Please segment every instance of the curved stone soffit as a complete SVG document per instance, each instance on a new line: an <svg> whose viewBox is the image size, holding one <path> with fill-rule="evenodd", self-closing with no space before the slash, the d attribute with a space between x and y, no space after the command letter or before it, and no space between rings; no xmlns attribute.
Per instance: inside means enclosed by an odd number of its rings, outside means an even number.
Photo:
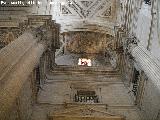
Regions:
<svg viewBox="0 0 160 120"><path fill-rule="evenodd" d="M80 106L82 107L77 106L76 107L70 108L67 109L60 112L58 111L53 112L55 113L51 113L47 116L51 119L58 120L72 120L70 119L79 120L81 119L86 120L96 119L99 120L125 120L125 117L120 115L116 115L111 113L99 110L100 109L91 108L88 106ZM66 105L68 105L67 103Z"/></svg>
<svg viewBox="0 0 160 120"><path fill-rule="evenodd" d="M62 31L98 31L98 29L101 31L110 32L110 35L113 28L114 25L115 27L116 19L117 0L67 0L63 2L58 0L55 1L56 6L54 12L55 10L55 15L56 21L62 25Z"/></svg>

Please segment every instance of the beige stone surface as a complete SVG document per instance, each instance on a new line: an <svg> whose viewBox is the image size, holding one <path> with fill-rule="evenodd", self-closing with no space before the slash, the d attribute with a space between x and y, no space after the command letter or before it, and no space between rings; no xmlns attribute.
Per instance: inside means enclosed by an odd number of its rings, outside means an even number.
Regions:
<svg viewBox="0 0 160 120"><path fill-rule="evenodd" d="M42 44L35 44L34 42L28 43L28 48L27 48L23 50L22 48L22 53L19 51L21 51L19 47L18 49L19 42L21 43L20 46L24 46L27 40L27 37L23 38L23 34L20 38L16 40L8 46L3 49L2 48L1 54L2 58L1 56L1 77L0 82L1 80L0 93L0 107L1 105L0 112L0 117L3 119L5 119L6 114L9 109L10 109L17 97L23 86L23 85L33 70L36 65L38 64L40 56L41 56L44 50L44 48ZM13 59L17 56L18 63L15 63L17 58ZM8 53L9 55L10 56L6 56L4 55L8 55L4 53ZM33 39L32 39L33 41L35 40ZM22 38L22 42L21 40ZM18 58L19 56L19 60Z"/></svg>
<svg viewBox="0 0 160 120"><path fill-rule="evenodd" d="M37 44L36 41L30 33L26 33L13 42L13 37L10 33L6 37L7 43L11 43L0 51L0 119L5 120L32 120L43 120L47 120L47 117L55 112L64 110L70 108L79 108L84 105L103 111L118 115L126 116L126 120L159 120L160 116L159 72L159 61L156 65L154 60L160 58L160 48L158 32L158 22L159 18L158 13L158 0L153 0L152 5L145 4L143 0L85 0L87 1L81 0L75 1L74 6L64 3L65 0L38 0L44 4L37 4L25 6L12 6L0 7L0 31L5 27L10 28L17 27L19 22L21 21L27 20L27 15L53 15L53 19L60 23L62 27L61 32L74 31L78 32L83 31L109 34L115 37L113 43L110 47L114 46L112 50L117 53L119 64L123 68L116 69L112 69L112 67L107 65L108 59L103 59L99 56L100 61L95 60L94 67L90 68L84 67L79 68L75 67L78 58L71 58L66 55L56 58L56 63L63 66L45 70L46 65L40 63L40 73L45 77L33 81L38 84L30 83L30 78L28 78L37 64L43 52L44 48L41 44ZM131 56L127 54L123 54L123 41L129 36L117 35L115 32L115 26L124 29L124 32L130 35L134 34L140 42L155 58L153 61L152 57L148 60L150 58L150 54L143 54L139 51L134 53L133 57L138 57L137 62L133 61L134 62L133 66L129 65ZM73 38L68 44L68 50L76 52L80 52L97 53L97 51L106 50L105 47L104 41L97 38L93 39L93 34L90 40L87 35L84 35L83 40L78 38ZM81 103L75 103L74 98L75 92L80 89L87 90L94 90L99 97L100 103L95 104ZM132 81L134 76L133 74L134 68L138 69L140 73L144 72L150 79L145 79L144 86L138 89L138 92L143 92L138 96L132 96L133 85ZM39 89L37 104L32 104L32 95L33 89ZM135 104L135 99L139 99L139 103ZM43 62L48 62L46 57ZM54 47L51 52L56 51ZM55 2L55 4L50 4L50 2ZM51 48L48 48L48 52L50 52ZM4 114L9 117L4 118ZM66 119L76 119L71 117ZM5 36L0 35L1 39ZM65 118L56 118L60 120ZM86 120L91 118L82 118ZM34 105L34 109L32 109L32 105ZM55 37L57 42L59 40ZM69 67L65 65L70 65Z"/></svg>

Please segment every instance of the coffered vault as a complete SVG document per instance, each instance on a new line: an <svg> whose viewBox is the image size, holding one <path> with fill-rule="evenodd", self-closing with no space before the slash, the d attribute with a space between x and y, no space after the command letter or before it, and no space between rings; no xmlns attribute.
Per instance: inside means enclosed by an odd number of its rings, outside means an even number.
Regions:
<svg viewBox="0 0 160 120"><path fill-rule="evenodd" d="M117 23L116 19L118 7L118 1L116 0L55 0L54 7L55 5L53 15L57 22L58 23L60 23L62 28L62 32L73 31L90 31L106 33L113 35L113 31L114 27Z"/></svg>
<svg viewBox="0 0 160 120"><path fill-rule="evenodd" d="M18 21L16 20L22 21L26 19L25 15L31 15L29 14L38 15L52 15L53 20L56 20L56 22L62 25L61 28L61 32L76 31L88 31L105 33L107 34L114 35L114 26L118 26L119 24L120 9L121 5L119 0L45 0L47 1L39 0L35 1L34 4L25 4L27 5L18 4L10 5L10 0L6 0L7 4L3 5L0 9L0 18L3 19L8 19L8 18L13 22L14 20ZM25 0L28 1L30 0Z"/></svg>

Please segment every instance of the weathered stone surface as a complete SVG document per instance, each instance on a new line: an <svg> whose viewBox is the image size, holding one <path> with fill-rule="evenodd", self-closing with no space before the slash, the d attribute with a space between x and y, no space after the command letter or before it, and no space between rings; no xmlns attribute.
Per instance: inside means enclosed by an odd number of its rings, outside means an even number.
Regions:
<svg viewBox="0 0 160 120"><path fill-rule="evenodd" d="M132 54L137 63L146 74L153 82L154 84L157 88L158 89L160 90L160 83L159 81L160 77L159 72L160 74L160 63L157 59L152 56L150 52L145 49L142 45L140 45L136 47L132 50Z"/></svg>
<svg viewBox="0 0 160 120"><path fill-rule="evenodd" d="M39 59L41 56L44 50L44 46L41 44L36 43L31 34L29 34L32 39L28 39L32 42L25 42L28 40L27 36L26 35L23 39L23 35L12 43L3 49L2 48L1 54L2 58L1 65L1 75L0 97L1 95L0 102L0 107L1 105L0 112L0 117L4 120L6 115L7 117L7 112L11 107L14 103L14 102L22 87L25 82L31 73L32 71L39 61ZM19 43L19 41L20 42L20 46ZM25 46L24 48L22 47ZM9 54L8 56L6 55Z"/></svg>
<svg viewBox="0 0 160 120"><path fill-rule="evenodd" d="M159 79L160 79L159 62L155 62L150 55L155 55L158 59L160 56L159 52L160 48L158 30L159 25L157 24L159 19L158 12L159 14L157 0L153 0L150 6L142 0L107 0L109 1L101 0L80 0L73 3L69 1L67 4L62 0L49 0L45 1L39 0L40 4L28 5L14 5L15 7L8 5L6 7L0 6L0 20L9 20L9 22L1 23L0 27L16 27L18 22L26 19L28 14L54 15L53 19L57 19L59 23L62 23L62 31L90 31L98 33L106 33L115 36L114 26L124 27L127 33L134 34L145 47L146 48L151 51L151 54L145 50L137 47L131 52L136 59L136 64L130 64L130 58L122 55L123 51L119 51L123 40L121 35L115 40L114 45L117 47L115 51L119 53L117 57L118 64L122 68L121 72L125 78L125 83L131 88L134 67L140 68L136 66L138 63L141 69L137 70L144 70L145 74L150 78L145 83L142 89L142 96L140 96L140 104L137 106L141 108L140 113L133 104L132 98L130 98L129 94L131 90L126 89L123 84L120 77L116 76L118 74L111 74L115 77L104 75L98 73L90 75L84 73L96 73L90 70L92 69L85 68L81 69L73 67L68 68L64 68L65 66L59 69L55 68L53 73L48 69L44 68L50 66L54 67L54 56L55 48L59 49L59 39L58 41L59 34L53 35L54 40L49 36L52 40L56 42L48 47L48 52L52 57L47 54L46 59L42 59L45 64L46 61L49 65L40 64L48 75L43 73L43 78L46 83L42 88L39 94L39 98L43 98L42 101L49 102L46 104L40 104L35 106L33 117L34 120L46 120L48 114L58 110L61 111L67 106L66 103L50 105L50 103L62 103L65 101L69 102L72 97L67 94L71 94L70 85L75 89L80 87L87 90L96 89L98 95L102 94L101 102L105 103L100 105L91 104L91 107L97 107L98 106L105 111L112 113L124 115L129 120L140 120L139 114L141 114L143 120L159 120L160 112L159 100L160 100L159 92L160 88ZM5 48L0 51L0 105L2 106L0 109L0 119L5 119L1 117L2 109L6 111L5 114L9 116L8 120L26 120L26 119L30 120L30 116L32 111L30 108L31 98L31 92L29 80L26 76L29 76L32 71L34 65L42 54L44 47L36 43L29 34L24 38L29 40L26 42L23 38L16 45L12 39L18 37L14 33L14 37L10 34L1 34L0 39L4 37L5 45L11 42L9 49ZM83 41L75 39L69 43L67 49L74 52L82 52L93 53L101 51L106 46L103 42L94 40L98 38L91 37L94 41L90 40ZM78 107L83 104L75 104L71 103L68 107ZM51 22L41 21L40 16L38 16L39 23L43 23L47 24ZM27 23L31 23L34 27L35 19L33 19ZM60 57L57 61L62 63L63 62ZM46 60L49 59L52 61L52 65ZM20 103L17 103L17 96L22 98L18 99ZM54 28L52 32L57 32ZM55 2L54 4L50 4L50 2ZM107 108L105 104L109 104ZM16 21L16 23L10 21Z"/></svg>

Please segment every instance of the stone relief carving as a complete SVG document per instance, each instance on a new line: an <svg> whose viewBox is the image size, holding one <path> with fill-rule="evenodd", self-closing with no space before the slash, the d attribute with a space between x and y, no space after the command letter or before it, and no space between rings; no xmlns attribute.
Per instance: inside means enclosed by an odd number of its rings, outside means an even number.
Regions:
<svg viewBox="0 0 160 120"><path fill-rule="evenodd" d="M4 48L7 43L5 41L6 32L2 30L0 30L0 50L1 48L2 50L3 46Z"/></svg>
<svg viewBox="0 0 160 120"><path fill-rule="evenodd" d="M0 39L1 49L3 45L4 48L6 44L7 46L10 42L15 41L13 40L17 38L23 33L20 27L18 28L14 28L10 27L12 28L8 27L9 28L1 29L0 27Z"/></svg>
<svg viewBox="0 0 160 120"><path fill-rule="evenodd" d="M106 43L106 35L104 34L100 34L92 32L72 32L67 36L70 37L70 41L67 41L66 48L69 51L73 53L100 53L104 51L105 51Z"/></svg>
<svg viewBox="0 0 160 120"><path fill-rule="evenodd" d="M0 45L1 47L0 48L2 48L9 44L10 42L15 41L13 40L19 37L19 36L23 34L26 29L27 26L25 25L26 23L25 22L21 23L18 24L17 27L12 27L12 21L8 23L10 24L4 28L2 27L0 27Z"/></svg>
<svg viewBox="0 0 160 120"><path fill-rule="evenodd" d="M96 31L106 33L113 35L114 34L113 29L112 29L115 23L116 17L116 11L118 7L116 7L117 5L116 0L64 0L64 3L60 3L62 2L58 0L55 0L56 8L53 8L54 11L56 11L53 15L58 17L55 17L56 21L62 25L62 27L61 32L76 31ZM72 24L72 21L76 21L74 22ZM95 24L95 26L91 25L94 24ZM58 11L56 10L59 9Z"/></svg>
<svg viewBox="0 0 160 120"><path fill-rule="evenodd" d="M12 32L8 32L5 37L5 42L8 44L13 41L14 41L14 34Z"/></svg>

